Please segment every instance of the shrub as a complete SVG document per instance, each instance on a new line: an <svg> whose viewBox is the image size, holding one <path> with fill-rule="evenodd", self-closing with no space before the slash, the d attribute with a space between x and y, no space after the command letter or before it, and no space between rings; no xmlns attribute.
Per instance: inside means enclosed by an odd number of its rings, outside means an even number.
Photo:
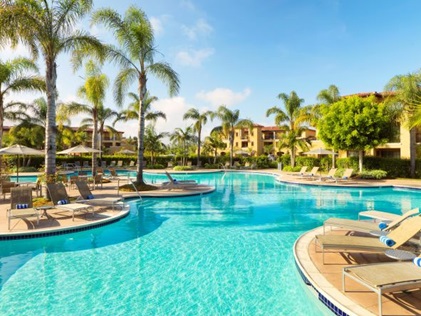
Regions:
<svg viewBox="0 0 421 316"><path fill-rule="evenodd" d="M178 171L186 171L193 170L195 169L191 166L175 166L173 169L173 170Z"/></svg>
<svg viewBox="0 0 421 316"><path fill-rule="evenodd" d="M387 177L387 172L383 170L365 170L359 174L360 178L365 179L383 179Z"/></svg>

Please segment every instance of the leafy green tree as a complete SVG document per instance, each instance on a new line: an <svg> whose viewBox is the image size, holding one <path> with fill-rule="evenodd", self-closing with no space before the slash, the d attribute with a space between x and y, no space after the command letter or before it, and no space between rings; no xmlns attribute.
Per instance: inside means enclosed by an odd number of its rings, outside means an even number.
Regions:
<svg viewBox="0 0 421 316"><path fill-rule="evenodd" d="M74 102L70 103L65 109L70 116L85 113L91 115L88 119L83 121L82 125L88 124L92 126L92 149L99 149L98 142L98 113L104 114L105 109L103 103L104 102L109 81L106 75L102 73L100 69L93 61L89 61L86 65L86 77L85 84L78 89L78 96L87 100L90 104L82 104ZM92 174L96 174L96 153L92 153Z"/></svg>
<svg viewBox="0 0 421 316"><path fill-rule="evenodd" d="M411 177L415 177L416 163L416 128L421 126L421 71L404 75L398 75L392 78L385 87L387 91L393 92L395 94L387 101L395 107L395 113L400 113L398 118L402 124L404 121L410 132L410 171Z"/></svg>
<svg viewBox="0 0 421 316"><path fill-rule="evenodd" d="M197 166L200 167L201 139L201 135L203 126L207 123L208 119L211 115L212 111L206 111L202 113L200 113L198 109L192 108L191 108L184 114L183 119L185 120L190 119L194 120L193 128L195 132L197 132L198 136L197 137Z"/></svg>
<svg viewBox="0 0 421 316"><path fill-rule="evenodd" d="M284 93L279 93L278 98L284 102L285 111L275 106L267 110L266 116L275 115L275 125L282 127L286 130L285 135L281 135L280 144L280 148L289 148L291 159L291 166L294 167L297 150L299 148L306 150L307 148L307 140L301 138L302 132L304 131L303 124L310 120L309 115L306 111L306 109L301 106L304 101L305 100L300 98L294 90L288 95Z"/></svg>
<svg viewBox="0 0 421 316"><path fill-rule="evenodd" d="M80 20L92 9L93 0L58 0L52 1L16 0L14 1L3 1L0 16L0 46L10 45L14 47L20 42L28 46L34 59L38 58L40 51L43 57L46 68L45 83L48 103L45 146L46 155L45 160L45 170L47 175L54 175L56 170L56 109L57 89L56 85L57 77L57 59L60 53L68 52L86 45L99 52L104 50L102 44L95 38L75 27Z"/></svg>
<svg viewBox="0 0 421 316"><path fill-rule="evenodd" d="M195 140L192 127L187 127L187 128L183 130L182 128L176 128L172 134L170 136L170 140L175 143L181 148L182 162L183 165L186 165L186 156L188 152L188 147L189 143Z"/></svg>
<svg viewBox="0 0 421 316"><path fill-rule="evenodd" d="M150 154L151 158L151 164L154 165L156 156L159 154L165 153L166 147L164 143L162 141L165 137L169 136L169 134L165 132L159 133L156 132L154 126L150 125L146 127L145 134L145 152Z"/></svg>
<svg viewBox="0 0 421 316"><path fill-rule="evenodd" d="M355 96L346 97L335 103L322 108L322 117L318 124L319 132L319 136L326 145L342 150L359 150L359 170L362 171L363 167L363 154L365 150L378 146L387 142L390 135L388 125L390 118L390 113L385 103L377 103L374 97L362 98Z"/></svg>
<svg viewBox="0 0 421 316"><path fill-rule="evenodd" d="M247 128L251 131L253 127L253 122L248 119L240 119L240 110L229 110L226 106L222 105L217 109L217 111L212 113L211 116L212 119L216 117L221 120L221 126L214 128L213 131L219 131L228 136L229 143L230 147L230 166L233 167L234 140L235 130L237 128Z"/></svg>
<svg viewBox="0 0 421 316"><path fill-rule="evenodd" d="M23 103L10 101L6 103L6 96L10 93L14 93L26 91L45 91L45 83L43 78L36 75L38 73L38 69L34 62L26 58L16 58L5 62L0 60L0 147L2 147L3 131L4 119L16 120L20 118L25 118L25 106Z"/></svg>
<svg viewBox="0 0 421 316"><path fill-rule="evenodd" d="M168 86L169 94L172 96L178 93L179 89L179 82L178 75L166 62L155 62L154 57L157 51L154 45L154 36L152 27L145 13L140 9L134 6L130 6L126 12L124 18L117 12L111 9L102 9L95 12L92 17L92 24L102 24L114 33L119 44L119 48L109 46L109 58L121 67L114 84L114 97L117 104L121 106L125 95L133 82L137 82L139 103L138 122L138 149L137 184L144 184L143 175L144 145L145 123L145 118L146 110L143 102L147 93L147 80L152 75L164 82Z"/></svg>

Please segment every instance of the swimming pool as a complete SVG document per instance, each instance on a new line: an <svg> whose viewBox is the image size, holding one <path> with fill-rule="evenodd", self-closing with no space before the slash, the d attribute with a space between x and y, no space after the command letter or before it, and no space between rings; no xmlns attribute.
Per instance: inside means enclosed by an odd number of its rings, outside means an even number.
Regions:
<svg viewBox="0 0 421 316"><path fill-rule="evenodd" d="M294 242L302 233L319 225L327 218L333 216L356 218L359 210L372 208L396 212L421 205L421 192L387 188L363 189L314 187L277 183L272 176L240 173L215 174L177 177L195 178L204 183L215 184L215 193L202 196L170 199L145 199L141 201L131 201L131 212L128 217L111 225L79 233L27 240L0 241L0 315L243 315L329 315L328 311L315 305L303 288L302 282L296 270L292 250ZM164 175L145 174L146 179L151 182L164 180Z"/></svg>

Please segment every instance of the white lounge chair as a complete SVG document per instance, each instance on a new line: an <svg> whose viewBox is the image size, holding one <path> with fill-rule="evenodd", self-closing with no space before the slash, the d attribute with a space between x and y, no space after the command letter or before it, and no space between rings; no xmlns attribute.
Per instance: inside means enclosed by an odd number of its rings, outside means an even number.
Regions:
<svg viewBox="0 0 421 316"><path fill-rule="evenodd" d="M94 196L89 188L88 184L84 181L76 181L76 185L80 194L80 196L76 202L79 203L83 203L91 205L100 206L109 206L113 208L114 210L116 207L123 208L124 206L123 199L121 196L117 197L104 197L98 198Z"/></svg>
<svg viewBox="0 0 421 316"><path fill-rule="evenodd" d="M179 188L198 185L198 183L194 180L180 180L174 179L166 170L165 173L169 180L170 181L162 183L162 187L167 188Z"/></svg>

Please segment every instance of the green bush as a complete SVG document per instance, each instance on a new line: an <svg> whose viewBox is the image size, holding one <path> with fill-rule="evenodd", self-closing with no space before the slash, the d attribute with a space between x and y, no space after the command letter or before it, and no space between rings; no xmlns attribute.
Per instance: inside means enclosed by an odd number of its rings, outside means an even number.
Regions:
<svg viewBox="0 0 421 316"><path fill-rule="evenodd" d="M149 169L165 169L165 166L161 164L157 164L157 163L153 165L148 164L147 167Z"/></svg>
<svg viewBox="0 0 421 316"><path fill-rule="evenodd" d="M299 166L306 166L310 168L317 166L319 166L320 162L318 158L303 156L299 156L297 157L296 158L296 165Z"/></svg>
<svg viewBox="0 0 421 316"><path fill-rule="evenodd" d="M285 166L283 169L283 171L288 172L299 172L301 170L301 166L298 166L292 167L288 165L289 166Z"/></svg>
<svg viewBox="0 0 421 316"><path fill-rule="evenodd" d="M205 163L204 168L207 169L220 169L221 165L222 164L217 164Z"/></svg>
<svg viewBox="0 0 421 316"><path fill-rule="evenodd" d="M195 169L191 166L175 166L173 169L173 170L178 171L186 171L193 170Z"/></svg>
<svg viewBox="0 0 421 316"><path fill-rule="evenodd" d="M365 179L383 179L387 177L387 172L383 170L365 170L359 174L360 178Z"/></svg>

